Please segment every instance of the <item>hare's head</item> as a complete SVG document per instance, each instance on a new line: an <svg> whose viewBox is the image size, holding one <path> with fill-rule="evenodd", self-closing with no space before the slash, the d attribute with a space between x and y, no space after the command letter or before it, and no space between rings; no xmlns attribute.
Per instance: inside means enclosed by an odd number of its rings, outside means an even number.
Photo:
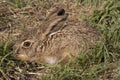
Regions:
<svg viewBox="0 0 120 80"><path fill-rule="evenodd" d="M56 8L54 8L52 9L47 13L46 18L43 22L39 28L35 28L30 30L25 31L20 35L18 39L15 43L14 47L13 48L13 54L16 59L27 61L36 61L38 56L39 55L43 55L40 53L40 49L39 52L37 48L41 46L45 47L44 46L46 45L43 45L43 43L48 36L59 30L63 27L65 21L68 15L69 14L66 14L64 9Z"/></svg>

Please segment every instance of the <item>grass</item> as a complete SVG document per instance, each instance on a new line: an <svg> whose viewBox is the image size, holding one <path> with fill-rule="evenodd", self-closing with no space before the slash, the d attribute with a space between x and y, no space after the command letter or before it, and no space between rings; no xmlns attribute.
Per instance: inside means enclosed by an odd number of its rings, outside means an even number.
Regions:
<svg viewBox="0 0 120 80"><path fill-rule="evenodd" d="M9 4L12 6L16 7L17 8L21 8L25 7L29 4L30 0L10 0Z"/></svg>
<svg viewBox="0 0 120 80"><path fill-rule="evenodd" d="M0 78L5 80L10 79L17 79L17 77L22 77L24 80L27 73L32 72L38 75L38 72L36 71L42 71L39 73L44 73L45 71L48 75L47 76L43 75L40 77L37 78L44 80L97 80L101 79L104 80L108 79L109 80L114 79L119 80L120 76L120 65L118 64L120 61L120 36L120 1L116 0L74 0L74 4L76 4L76 1L78 6L96 6L94 11L93 14L85 19L91 26L96 27L102 32L102 37L100 42L94 47L92 51L92 55L89 56L87 52L80 53L79 57L75 60L68 63L64 65L59 64L54 66L42 64L33 63L29 63L15 60L12 56L12 45L7 42L7 41L3 43L0 44ZM21 9L33 3L31 2L33 1L28 0L25 2L22 0L10 0L10 6ZM40 2L39 0L39 4L46 2L48 1L46 0ZM41 5L41 7L45 7L44 3L43 5ZM104 43L103 44L103 39L105 39ZM30 73L29 75L28 79L30 77Z"/></svg>

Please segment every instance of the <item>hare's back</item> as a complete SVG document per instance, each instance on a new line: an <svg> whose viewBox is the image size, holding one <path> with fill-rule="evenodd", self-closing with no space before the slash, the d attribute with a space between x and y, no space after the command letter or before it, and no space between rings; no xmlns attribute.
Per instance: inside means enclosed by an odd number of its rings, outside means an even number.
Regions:
<svg viewBox="0 0 120 80"><path fill-rule="evenodd" d="M92 27L85 23L80 23L79 25L75 25L71 26L71 25L64 28L62 32L64 36L65 35L66 35L66 39L70 39L70 40L74 41L74 40L78 42L78 41L81 42L81 41L86 42L84 41L90 42L94 44L96 44L96 42L100 39L101 33L99 30L94 27Z"/></svg>
<svg viewBox="0 0 120 80"><path fill-rule="evenodd" d="M56 32L55 32L49 36L49 40L51 38L50 44L53 46L49 47L53 49L51 50L59 50L66 49L71 52L71 50L73 51L78 50L76 51L86 49L90 47L91 44L91 46L96 44L100 37L100 31L99 31L96 29L91 27L86 24L82 24L80 25L72 25L74 26L70 25L66 25L63 29Z"/></svg>

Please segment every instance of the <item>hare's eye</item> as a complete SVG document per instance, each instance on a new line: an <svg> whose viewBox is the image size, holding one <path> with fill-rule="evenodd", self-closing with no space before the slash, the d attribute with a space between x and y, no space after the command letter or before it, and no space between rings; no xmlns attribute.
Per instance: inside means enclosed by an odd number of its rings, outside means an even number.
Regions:
<svg viewBox="0 0 120 80"><path fill-rule="evenodd" d="M24 41L22 45L24 48L28 48L32 45L32 41L28 40Z"/></svg>

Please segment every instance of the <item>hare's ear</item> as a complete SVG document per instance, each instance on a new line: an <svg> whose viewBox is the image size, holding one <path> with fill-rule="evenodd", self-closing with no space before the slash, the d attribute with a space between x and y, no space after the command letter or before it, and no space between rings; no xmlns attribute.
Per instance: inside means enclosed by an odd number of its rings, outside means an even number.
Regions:
<svg viewBox="0 0 120 80"><path fill-rule="evenodd" d="M50 34L59 30L63 27L64 23L66 20L68 16L68 14L66 14L64 9L60 9L56 12L53 12L55 13L50 16L50 14L47 19L46 17L46 19L42 25L41 28L41 30L44 36L45 37Z"/></svg>
<svg viewBox="0 0 120 80"><path fill-rule="evenodd" d="M54 8L49 9L46 14L46 19L51 19L55 17L56 16L64 15L65 14L65 10L62 8L56 7L52 7Z"/></svg>
<svg viewBox="0 0 120 80"><path fill-rule="evenodd" d="M57 12L59 8L57 7L52 7L54 8L49 8L51 9L47 10L46 17L49 18L49 17Z"/></svg>

